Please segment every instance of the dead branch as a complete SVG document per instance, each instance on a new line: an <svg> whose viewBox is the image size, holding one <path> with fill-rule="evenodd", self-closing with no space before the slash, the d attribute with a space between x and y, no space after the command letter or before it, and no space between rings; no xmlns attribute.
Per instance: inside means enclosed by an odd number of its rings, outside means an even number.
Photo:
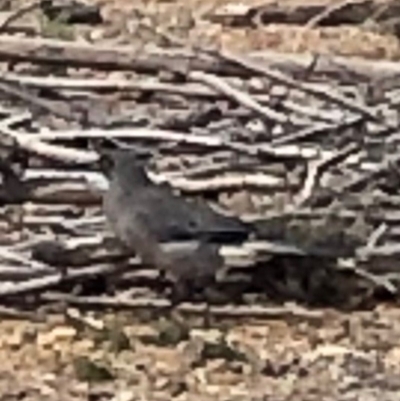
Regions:
<svg viewBox="0 0 400 401"><path fill-rule="evenodd" d="M285 307L240 306L230 307L231 306L222 307L189 304L185 305L181 305L176 309L182 313L192 315L203 316L206 312L216 317L223 318L228 318L232 317L239 318L273 318L273 319L290 317L295 318L316 320L320 321L324 316L323 312L307 310L293 304L289 304ZM142 299L131 300L106 297L78 297L64 294L50 293L45 293L42 298L48 301L63 301L71 305L76 305L85 306L89 308L94 306L111 307L117 309L125 309L132 310L143 309L168 310L171 306L169 302L164 300Z"/></svg>

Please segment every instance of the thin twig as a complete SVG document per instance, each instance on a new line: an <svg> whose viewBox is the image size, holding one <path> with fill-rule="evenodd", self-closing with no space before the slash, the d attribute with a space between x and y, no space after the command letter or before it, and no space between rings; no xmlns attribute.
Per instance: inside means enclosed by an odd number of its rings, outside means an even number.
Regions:
<svg viewBox="0 0 400 401"><path fill-rule="evenodd" d="M202 304L198 305L194 304L181 304L176 308L179 312L191 315L197 315L204 316L204 313L209 313L213 316L221 318L263 318L267 319L274 318L299 318L304 319L319 320L323 318L325 314L321 311L306 309L294 304L289 304L283 307L244 306L223 306L219 307L215 306L209 306ZM78 305L82 307L91 307L100 306L110 308L135 310L142 309L169 310L171 306L170 302L166 300L142 299L135 299L131 300L105 296L99 297L79 297L65 294L55 293L43 293L42 299L48 301L63 301L71 305Z"/></svg>
<svg viewBox="0 0 400 401"><path fill-rule="evenodd" d="M233 99L243 106L253 111L262 117L273 122L283 124L288 122L289 120L287 116L261 104L248 94L230 85L217 76L204 73L200 71L192 71L188 73L189 79L206 84L208 86L224 94L228 97Z"/></svg>
<svg viewBox="0 0 400 401"><path fill-rule="evenodd" d="M327 18L332 14L337 11L351 4L355 4L359 3L359 0L342 0L335 3L327 4L322 12L319 13L308 20L304 27L307 29L311 29L318 25L322 21Z"/></svg>
<svg viewBox="0 0 400 401"><path fill-rule="evenodd" d="M303 205L312 197L313 191L320 179L322 175L328 168L341 162L348 157L353 154L360 151L360 148L358 144L351 143L341 150L330 156L319 161L313 162L309 164L308 173L302 189L296 198L296 202L297 207Z"/></svg>
<svg viewBox="0 0 400 401"><path fill-rule="evenodd" d="M190 98L195 97L215 99L218 98L223 98L224 94L222 90L218 91L213 86L190 83L184 84L178 84L154 81L141 79L136 81L131 79L81 79L66 77L59 77L53 76L49 77L35 76L7 73L0 74L1 77L8 82L18 83L33 87L72 90L100 91L105 90L132 91L153 92L180 95ZM336 121L337 117L330 112L313 108L302 104L298 104L288 99L280 101L279 104L288 110L299 115L303 115L317 120L331 122ZM251 94L252 98L261 105L270 103L272 99L270 95L256 92ZM280 113L281 117L286 118L284 114ZM261 109L261 114L266 111ZM271 110L272 113L278 113L275 111Z"/></svg>
<svg viewBox="0 0 400 401"><path fill-rule="evenodd" d="M266 67L246 57L237 55L232 52L225 50L218 51L214 49L207 49L197 45L193 45L192 47L196 52L201 53L224 60L248 70L253 73L263 76L294 89L300 90L307 93L315 96L321 99L328 100L338 105L354 112L359 113L368 119L382 124L388 127L388 123L381 117L376 115L375 111L370 109L364 105L358 104L353 100L343 96L333 91L323 91L313 86L302 83L278 71ZM146 29L151 29L153 32L167 40L171 43L182 47L186 47L187 43L173 35L166 33L162 28L156 28L146 25Z"/></svg>

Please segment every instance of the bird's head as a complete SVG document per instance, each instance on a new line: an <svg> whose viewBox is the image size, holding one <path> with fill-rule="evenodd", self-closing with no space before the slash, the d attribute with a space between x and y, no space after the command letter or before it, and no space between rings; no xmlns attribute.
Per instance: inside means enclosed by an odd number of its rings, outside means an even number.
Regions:
<svg viewBox="0 0 400 401"><path fill-rule="evenodd" d="M142 153L132 149L114 149L112 150L103 150L99 152L100 156L98 162L100 169L107 178L111 180L117 179L122 185L147 185L150 181L146 172L145 167L150 155L145 153Z"/></svg>

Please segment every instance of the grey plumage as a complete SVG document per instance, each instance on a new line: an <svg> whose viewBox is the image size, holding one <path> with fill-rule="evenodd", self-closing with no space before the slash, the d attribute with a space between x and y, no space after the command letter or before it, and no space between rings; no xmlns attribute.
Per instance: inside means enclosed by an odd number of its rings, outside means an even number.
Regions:
<svg viewBox="0 0 400 401"><path fill-rule="evenodd" d="M195 287L205 287L214 279L216 271L223 265L223 260L219 253L219 244L246 240L250 233L250 228L238 219L221 215L216 212L203 201L189 201L174 194L168 185L155 185L147 176L143 162L137 159L134 152L125 150L112 151L104 164L109 164L105 171L110 180L110 187L104 198L104 211L112 229L125 246L139 255L145 263L156 267L173 279L179 298L184 297ZM174 245L165 246L166 242Z"/></svg>

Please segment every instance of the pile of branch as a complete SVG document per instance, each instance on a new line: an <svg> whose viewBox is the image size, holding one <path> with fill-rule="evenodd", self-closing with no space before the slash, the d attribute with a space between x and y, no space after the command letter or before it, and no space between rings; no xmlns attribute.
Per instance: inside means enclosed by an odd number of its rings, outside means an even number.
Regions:
<svg viewBox="0 0 400 401"><path fill-rule="evenodd" d="M135 307L165 307L166 301L160 300L160 278L151 268L142 266L139 259L128 259L114 242L101 210L101 196L108 183L96 168L97 154L90 144L103 139L118 141L119 145L147 147L154 154L148 173L155 182L168 182L185 196L203 196L217 208L229 210L258 226L265 235L238 248L225 246L220 250L227 262L228 272L221 280L229 283L230 272L241 272L230 284L254 303L253 291L260 302L276 297L311 302L356 302L369 297L378 289L397 294L400 225L399 116L398 64L328 58L307 60L297 56L275 54L244 56L202 48L190 48L167 36L174 46L138 50L37 38L27 38L2 35L0 39L1 84L0 139L2 184L0 188L1 211L0 230L0 298L5 305L23 307L60 301L78 304Z"/></svg>

